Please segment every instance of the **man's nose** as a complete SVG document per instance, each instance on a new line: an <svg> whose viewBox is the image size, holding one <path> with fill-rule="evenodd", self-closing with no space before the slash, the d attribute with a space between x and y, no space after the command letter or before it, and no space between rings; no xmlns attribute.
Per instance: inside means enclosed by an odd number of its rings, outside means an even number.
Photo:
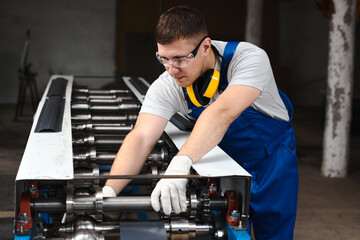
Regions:
<svg viewBox="0 0 360 240"><path fill-rule="evenodd" d="M180 70L180 69L176 67L171 64L167 67L168 74L169 73L171 75L173 75L179 72Z"/></svg>

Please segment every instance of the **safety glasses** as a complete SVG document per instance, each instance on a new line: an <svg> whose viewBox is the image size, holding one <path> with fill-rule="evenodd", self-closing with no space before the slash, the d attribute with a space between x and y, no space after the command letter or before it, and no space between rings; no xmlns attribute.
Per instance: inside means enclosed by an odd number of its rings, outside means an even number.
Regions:
<svg viewBox="0 0 360 240"><path fill-rule="evenodd" d="M199 48L204 40L209 36L205 36L199 43L191 53L186 56L182 57L178 57L173 59L169 59L165 57L160 56L158 52L156 52L156 56L159 62L165 66L167 67L171 65L175 66L173 67L181 68L186 66L191 60L195 58Z"/></svg>

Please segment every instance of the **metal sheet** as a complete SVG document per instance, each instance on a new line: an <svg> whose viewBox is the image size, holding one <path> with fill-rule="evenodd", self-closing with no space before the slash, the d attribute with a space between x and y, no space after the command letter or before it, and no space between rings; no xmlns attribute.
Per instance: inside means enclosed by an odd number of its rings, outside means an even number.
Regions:
<svg viewBox="0 0 360 240"><path fill-rule="evenodd" d="M167 240L165 227L163 222L120 222L120 239L123 240L140 240L138 239L145 240Z"/></svg>
<svg viewBox="0 0 360 240"><path fill-rule="evenodd" d="M60 77L69 81L66 87L65 102L62 125L62 132L40 133L36 133L35 128L41 112L47 98L47 93L50 87L52 81L50 81L40 102L34 117L34 122L29 137L21 163L17 175L16 180L43 179L73 179L73 167L72 144L71 121L71 111L70 107L73 78L72 76L55 76L50 79L55 79Z"/></svg>

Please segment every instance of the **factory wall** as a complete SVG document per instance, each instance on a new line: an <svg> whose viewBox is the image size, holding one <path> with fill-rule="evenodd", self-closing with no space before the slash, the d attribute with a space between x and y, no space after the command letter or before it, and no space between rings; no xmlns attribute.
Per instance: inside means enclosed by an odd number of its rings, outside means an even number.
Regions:
<svg viewBox="0 0 360 240"><path fill-rule="evenodd" d="M19 0L15 1L9 0L0 0L0 103L16 103L18 92L18 70L24 45L25 35L27 28L31 30L28 62L32 64L31 69L37 73L36 81L41 95L49 79L52 74L87 75L114 75L115 69L114 53L115 45L115 1L79 0L75 1L69 0L30 0ZM99 85L95 79L88 81L88 86Z"/></svg>
<svg viewBox="0 0 360 240"><path fill-rule="evenodd" d="M155 59L156 44L154 40L154 27L161 11L170 7L181 4L194 6L204 13L207 20L210 36L215 39L232 40L244 40L246 13L246 0L228 0L219 2L214 0L179 1L171 0L143 0L81 1L35 0L30 1L20 0L16 1L4 0L0 2L0 67L0 103L16 103L18 81L17 75L26 29L31 28L31 40L29 60L32 64L32 69L38 74L37 79L40 92L52 74L90 75L97 76L131 75L144 77L151 83L164 69ZM278 85L282 90L288 94L295 106L324 106L326 88L329 20L323 17L316 5L316 1L286 0L264 1L263 37L262 46L268 53ZM355 67L354 96L360 97L359 81L359 46L357 46L357 60ZM103 86L106 82L93 79L86 85L97 87ZM359 39L360 31L357 25L357 39Z"/></svg>
<svg viewBox="0 0 360 240"><path fill-rule="evenodd" d="M279 9L280 15L279 20L280 36L279 41L280 49L279 53L280 65L287 69L290 93L289 94L294 105L303 106L325 106L327 78L328 52L329 19L323 17L320 11L316 5L316 1L309 1L293 0L291 1L282 1L279 5ZM356 46L356 53L354 69L354 99L360 99L360 70L359 66L360 62L360 27L357 23L355 44Z"/></svg>

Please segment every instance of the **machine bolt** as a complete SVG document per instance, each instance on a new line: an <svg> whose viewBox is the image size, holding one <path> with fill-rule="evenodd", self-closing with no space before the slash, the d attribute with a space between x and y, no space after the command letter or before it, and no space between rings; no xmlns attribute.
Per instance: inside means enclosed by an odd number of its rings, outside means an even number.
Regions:
<svg viewBox="0 0 360 240"><path fill-rule="evenodd" d="M240 215L241 214L237 211L239 210L232 210L230 214L230 218L237 219L239 219Z"/></svg>
<svg viewBox="0 0 360 240"><path fill-rule="evenodd" d="M18 221L18 222L22 223L26 223L30 221L30 218L27 213L23 213L19 216Z"/></svg>
<svg viewBox="0 0 360 240"><path fill-rule="evenodd" d="M35 193L37 190L34 184L32 184L28 187L28 191L31 193Z"/></svg>
<svg viewBox="0 0 360 240"><path fill-rule="evenodd" d="M217 186L213 183L211 183L209 187L209 191L212 192L216 192L217 190Z"/></svg>

